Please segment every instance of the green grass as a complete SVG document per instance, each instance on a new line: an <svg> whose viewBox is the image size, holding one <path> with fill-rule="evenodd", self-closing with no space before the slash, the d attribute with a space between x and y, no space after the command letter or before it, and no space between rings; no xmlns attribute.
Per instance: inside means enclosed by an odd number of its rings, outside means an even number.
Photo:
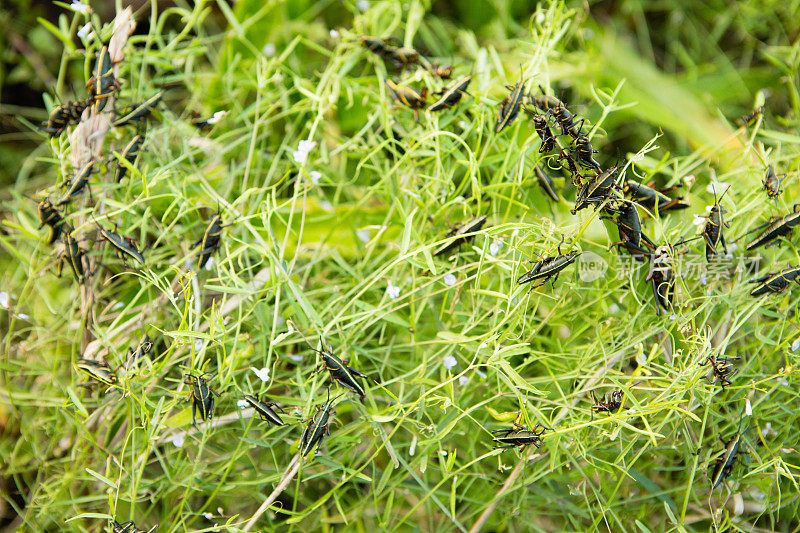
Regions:
<svg viewBox="0 0 800 533"><path fill-rule="evenodd" d="M499 1L483 7L372 2L363 13L354 4L234 2L182 4L149 16L149 33L131 36L119 74L121 102L140 101L162 86L165 100L148 126L145 150L122 184L113 183L113 163L92 178L92 192L73 201L68 217L97 271L84 286L52 274L60 246L49 246L29 196L42 197L71 176L67 135L40 143L26 159L4 199L0 261L10 309L0 317L4 337L0 394L0 488L17 526L30 531L102 531L110 517L163 531L240 531L282 480L284 489L251 530L460 531L512 531L795 531L800 525L797 406L797 288L758 300L748 296L755 272L736 272L736 263L754 258L739 238L771 216L789 212L798 194L798 45L788 40L783 11L741 9L731 20L724 7L676 8L683 15L652 26L656 7L631 2L619 13L548 4L536 9ZM645 221L645 232L659 244L691 238L702 230L691 221L715 200L706 188L713 177L733 186L723 199L733 257L730 270L705 276L702 239L684 246L674 314L656 315L645 264L632 272L619 268L625 256L608 249L618 232L591 209L570 215L575 190L568 179L557 178L566 200L554 205L541 193L531 172L534 164L547 164L535 132L523 115L499 135L493 132L499 102L520 78L560 95L588 124L603 168L628 162L627 177L680 185L691 209ZM475 75L459 107L419 118L390 100L383 80L398 78L436 91L446 84L422 70L396 71L360 46L359 36L397 37L456 66L456 76ZM318 456L311 453L293 473L303 422L327 399L329 380L311 346L320 335L356 368L374 377L364 402L335 384L336 415ZM156 343L138 374L121 374L117 391L83 390L75 358L105 355L116 368L146 332ZM74 99L93 67L75 33L86 21L67 10L61 21L50 21L70 43L53 72L63 99ZM562 250L596 254L609 268L595 280L580 261L539 290L515 284L530 260L555 253L563 235ZM712 493L707 467L738 427L746 397L752 405L743 446L749 452L724 485ZM210 372L218 398L214 423L193 428L183 372ZM518 412L529 429L539 422L551 428L539 449L493 451L490 431L511 426ZM147 269L127 268L94 234L93 216L146 247ZM228 225L210 270L189 271L198 249L191 247L218 208ZM432 257L450 225L483 214L489 223L451 258ZM284 407L287 426L276 427L241 413L236 400L251 392L264 394ZM706 381L705 357L718 353L741 357L733 384L724 391ZM797 243L761 250L760 274L798 263ZM591 416L591 397L622 388L629 411ZM769 201L760 186L767 160L785 177L780 198ZM748 129L738 129L733 120L765 101L768 112ZM132 128L109 132L103 159L126 145ZM220 122L202 134L190 123L192 110L204 117L226 110ZM316 142L303 166L292 155L306 139ZM32 109L19 117L28 126L43 118ZM269 382L262 382L250 368L269 368ZM404 153L392 149L391 130L396 131ZM26 506L11 496L17 486Z"/></svg>

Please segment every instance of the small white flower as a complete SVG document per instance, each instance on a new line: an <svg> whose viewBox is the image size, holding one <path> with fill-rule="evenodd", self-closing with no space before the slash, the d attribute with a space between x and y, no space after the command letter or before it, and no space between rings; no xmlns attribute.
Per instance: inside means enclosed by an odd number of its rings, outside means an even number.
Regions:
<svg viewBox="0 0 800 533"><path fill-rule="evenodd" d="M791 346L792 351L798 351L796 350L800 349L800 337L798 337L798 338L794 340Z"/></svg>
<svg viewBox="0 0 800 533"><path fill-rule="evenodd" d="M300 362L303 360L303 355L297 354L291 354L287 356L291 359L291 360L299 363Z"/></svg>
<svg viewBox="0 0 800 533"><path fill-rule="evenodd" d="M213 521L214 516L213 514L208 512L205 512L201 514L208 520L211 521Z"/></svg>
<svg viewBox="0 0 800 533"><path fill-rule="evenodd" d="M117 310L123 308L124 306L125 305L121 302L117 302L112 308L113 310Z"/></svg>
<svg viewBox="0 0 800 533"><path fill-rule="evenodd" d="M699 226L705 224L706 220L706 217L702 215L695 214L694 216L693 223L695 226Z"/></svg>
<svg viewBox="0 0 800 533"><path fill-rule="evenodd" d="M241 399L237 401L237 406L241 409L247 408L249 404L248 403L246 400Z"/></svg>
<svg viewBox="0 0 800 533"><path fill-rule="evenodd" d="M486 374L479 370L475 369L475 373L482 379L486 379Z"/></svg>
<svg viewBox="0 0 800 533"><path fill-rule="evenodd" d="M292 155L294 160L301 165L303 165L307 162L309 153L313 150L317 143L315 141L307 140L301 140L299 142L297 151L294 151Z"/></svg>
<svg viewBox="0 0 800 533"><path fill-rule="evenodd" d="M772 427L770 422L767 422L764 428L761 433L762 433L762 436L766 437L769 433Z"/></svg>
<svg viewBox="0 0 800 533"><path fill-rule="evenodd" d="M359 239L360 240L364 243L368 243L370 239L370 233L369 229L365 228L364 229L360 229L356 231L356 234Z"/></svg>
<svg viewBox="0 0 800 533"><path fill-rule="evenodd" d="M77 35L80 38L84 38L88 35L92 28L92 27L91 23L88 23L82 27L78 30Z"/></svg>
<svg viewBox="0 0 800 533"><path fill-rule="evenodd" d="M704 272L701 274L700 281L702 285L706 285L707 283L707 274L708 273Z"/></svg>
<svg viewBox="0 0 800 533"><path fill-rule="evenodd" d="M751 403L749 398L747 398L745 402L745 414L748 416L752 416L752 408Z"/></svg>
<svg viewBox="0 0 800 533"><path fill-rule="evenodd" d="M29 317L30 316L24 313L19 313L15 315L17 316L16 317L23 320L27 320Z"/></svg>
<svg viewBox="0 0 800 533"><path fill-rule="evenodd" d="M367 10L370 6L370 4L368 0L360 0L356 3L356 7L357 7L359 11L363 12Z"/></svg>
<svg viewBox="0 0 800 533"><path fill-rule="evenodd" d="M738 243L733 243L728 246L729 251L732 252L736 251L738 248Z"/></svg>
<svg viewBox="0 0 800 533"><path fill-rule="evenodd" d="M729 184L722 182L715 181L710 183L709 184L706 189L708 193L714 194L720 196L725 193L725 192L730 186Z"/></svg>
<svg viewBox="0 0 800 533"><path fill-rule="evenodd" d="M620 309L618 305L615 303L614 303L609 306L609 312L613 314L614 314L618 313Z"/></svg>
<svg viewBox="0 0 800 533"><path fill-rule="evenodd" d="M262 49L262 51L263 55L267 57L271 57L275 55L276 49L275 45L272 43L267 43Z"/></svg>
<svg viewBox="0 0 800 533"><path fill-rule="evenodd" d="M334 39L338 38L339 34L337 30L333 29L331 29L330 32L330 36L333 40Z"/></svg>
<svg viewBox="0 0 800 533"><path fill-rule="evenodd" d="M502 242L495 239L491 244L489 250L490 255L493 256L497 256L498 254L501 250L503 246Z"/></svg>
<svg viewBox="0 0 800 533"><path fill-rule="evenodd" d="M173 445L179 448L183 446L184 445L185 433L181 432L172 437L171 441Z"/></svg>
<svg viewBox="0 0 800 533"><path fill-rule="evenodd" d="M194 348L196 352L198 352L203 349L204 344L204 340L202 339L196 339L194 342Z"/></svg>
<svg viewBox="0 0 800 533"><path fill-rule="evenodd" d="M228 111L218 111L213 114L213 116L206 120L207 124L208 124L212 125L217 123L228 114Z"/></svg>
<svg viewBox="0 0 800 533"><path fill-rule="evenodd" d="M671 320L675 320L677 319L677 315L675 314L671 314L670 317Z"/></svg>
<svg viewBox="0 0 800 533"><path fill-rule="evenodd" d="M256 376L264 382L268 382L269 380L269 376L270 372L268 367L265 367L261 369L258 369L254 367L250 367L250 368L256 375Z"/></svg>
<svg viewBox="0 0 800 533"><path fill-rule="evenodd" d="M421 196L417 193L410 191L406 191L408 195L418 200L422 199L421 198Z"/></svg>
<svg viewBox="0 0 800 533"><path fill-rule="evenodd" d="M469 378L466 376L463 375L459 376L459 383L461 386L465 386L469 381Z"/></svg>
<svg viewBox="0 0 800 533"><path fill-rule="evenodd" d="M456 276L451 273L447 273L443 278L444 283L449 286L453 286L456 282Z"/></svg>
<svg viewBox="0 0 800 533"><path fill-rule="evenodd" d="M214 261L214 257L210 257L207 261L204 268L208 271L214 270L213 269Z"/></svg>
<svg viewBox="0 0 800 533"><path fill-rule="evenodd" d="M320 203L320 207L324 210L329 212L333 210L333 206L330 201L326 200L322 200Z"/></svg>
<svg viewBox="0 0 800 533"><path fill-rule="evenodd" d="M445 368L450 369L456 366L457 365L457 361L455 357L451 355L446 355L443 360L443 364Z"/></svg>
<svg viewBox="0 0 800 533"><path fill-rule="evenodd" d="M193 269L194 261L192 257L188 258L187 258L184 264L184 269L185 267L188 271L189 270Z"/></svg>
<svg viewBox="0 0 800 533"><path fill-rule="evenodd" d="M414 456L417 443L417 437L418 436L414 435L411 442L409 449L409 454L410 456Z"/></svg>
<svg viewBox="0 0 800 533"><path fill-rule="evenodd" d="M9 296L7 292L3 291L4 292L0 292L0 307L2 307L8 309L9 307Z"/></svg>
<svg viewBox="0 0 800 533"><path fill-rule="evenodd" d="M83 14L88 14L91 10L90 6L82 3L82 2L75 0L73 1L69 8L75 12Z"/></svg>
<svg viewBox="0 0 800 533"><path fill-rule="evenodd" d="M311 181L315 185L319 183L320 179L322 176L321 172L314 170L309 173L309 177Z"/></svg>
<svg viewBox="0 0 800 533"><path fill-rule="evenodd" d="M387 296L391 299L395 299L399 297L401 291L400 287L398 287L392 284L391 280L390 280L386 289L386 292Z"/></svg>

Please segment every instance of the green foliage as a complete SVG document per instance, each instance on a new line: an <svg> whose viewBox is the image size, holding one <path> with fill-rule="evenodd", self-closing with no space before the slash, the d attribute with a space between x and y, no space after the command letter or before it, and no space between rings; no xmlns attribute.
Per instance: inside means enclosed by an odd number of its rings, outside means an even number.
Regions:
<svg viewBox="0 0 800 533"><path fill-rule="evenodd" d="M318 456L311 453L254 530L465 531L488 516L484 531L704 531L729 527L791 530L798 525L797 328L796 288L760 299L750 298L748 279L798 262L796 241L764 250L754 272L744 235L771 216L788 213L799 190L797 46L783 30L739 50L707 27L719 26L724 6L680 9L690 24L664 23L670 34L687 36L680 50L645 29L653 20L645 6L626 1L623 14L547 2L527 10L524 3L371 2L363 13L355 3L243 1L176 5L150 16L148 32L130 36L120 68L120 106L165 89L164 101L150 121L143 152L120 184L113 183L114 159L134 133L133 127L110 131L91 191L68 206L69 218L95 272L85 286L52 273L61 245L51 247L38 223L35 202L72 176L68 136L40 141L21 167L3 214L0 262L9 309L0 318L4 335L0 397L0 490L27 530L103 531L109 517L164 531L240 531L290 468L305 422L327 398L328 373L318 373L317 337L371 378L364 403L335 384L336 415ZM603 168L627 163L626 178L681 186L690 210L645 219L645 232L658 244L686 241L703 230L691 222L716 198L706 187L715 179L732 186L724 197L731 262L706 268L702 238L681 247L675 314L656 315L646 266L612 249L618 230L590 209L570 215L571 202L552 203L538 188L532 167L558 168L555 158L540 153L538 136L523 114L501 134L493 133L499 102L521 78L536 95L540 84L586 121ZM397 39L456 66L456 77L474 74L468 93L452 111L413 113L390 100L384 81L391 78L436 92L448 84L422 69L399 71L360 45L362 35ZM54 79L82 88L97 45L75 36L85 17L68 11L50 24L69 40ZM84 389L76 358L106 356L112 367L125 364L145 332L156 342L137 372L119 371L119 387ZM743 457L726 484L711 493L707 470L740 421L746 397L752 405ZM560 249L584 254L553 283L533 290L515 283L530 261L554 254ZM210 386L220 394L213 422L192 427L185 372L214 374ZM547 425L541 449L493 451L491 431L510 427L518 415L525 426ZM96 235L93 219L134 239L146 256L146 269L126 266ZM451 225L483 214L489 221L476 238L449 257L432 257ZM236 405L244 393L262 393L285 408L285 427L270 426ZM198 240L218 210L227 224L210 268L195 271ZM724 27L735 35L765 31L784 14L748 7ZM732 385L723 390L705 380L707 355L741 356ZM619 389L629 410L592 414L590 397ZM781 197L769 201L760 184L768 162L785 178ZM767 112L748 128L737 128L733 119L766 101ZM206 119L221 110L228 114L202 132L192 122L194 112ZM576 194L569 177L552 174L570 202ZM303 140L316 142L303 165L294 155ZM264 383L251 369L269 369ZM55 37L36 36L46 49ZM11 496L16 486L26 506Z"/></svg>

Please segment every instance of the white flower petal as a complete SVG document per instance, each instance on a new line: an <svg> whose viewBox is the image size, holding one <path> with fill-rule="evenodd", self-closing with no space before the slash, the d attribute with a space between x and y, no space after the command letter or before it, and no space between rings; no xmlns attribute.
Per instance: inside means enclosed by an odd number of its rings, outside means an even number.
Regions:
<svg viewBox="0 0 800 533"><path fill-rule="evenodd" d="M309 177L313 184L318 184L322 176L321 172L314 170L316 171L312 171L309 173Z"/></svg>
<svg viewBox="0 0 800 533"><path fill-rule="evenodd" d="M326 200L322 200L320 203L320 207L324 210L329 212L333 210L333 206L330 201Z"/></svg>
<svg viewBox="0 0 800 533"><path fill-rule="evenodd" d="M210 521L213 521L214 516L213 514L208 512L205 512L201 514Z"/></svg>
<svg viewBox="0 0 800 533"><path fill-rule="evenodd" d="M792 343L791 347L792 351L797 351L799 348L800 350L800 337L799 337Z"/></svg>
<svg viewBox="0 0 800 533"><path fill-rule="evenodd" d="M293 152L292 156L295 161L301 165L305 165L306 162L308 158L308 152L298 150Z"/></svg>
<svg viewBox="0 0 800 533"><path fill-rule="evenodd" d="M178 433L172 437L171 441L173 445L180 448L184 445L185 437L185 433L183 432L179 432L181 433Z"/></svg>
<svg viewBox="0 0 800 533"><path fill-rule="evenodd" d="M410 456L414 456L417 443L417 437L415 434L412 438L412 441L409 448L409 454Z"/></svg>
<svg viewBox="0 0 800 533"><path fill-rule="evenodd" d="M303 355L297 354L291 354L287 356L291 359L291 360L299 363L300 362L303 360Z"/></svg>
<svg viewBox="0 0 800 533"><path fill-rule="evenodd" d="M457 365L457 361L455 357L451 355L446 355L443 360L443 364L445 368L450 369L456 366Z"/></svg>
<svg viewBox="0 0 800 533"><path fill-rule="evenodd" d="M609 306L609 312L613 314L614 314L618 313L620 309L618 305L615 303L614 303Z"/></svg>
<svg viewBox="0 0 800 533"><path fill-rule="evenodd" d="M489 252L491 256L497 256L498 254L501 250L503 246L503 242L494 239L490 246L489 251Z"/></svg>
<svg viewBox="0 0 800 533"><path fill-rule="evenodd" d="M207 261L204 268L208 271L214 270L213 269L214 261L214 257L210 257Z"/></svg>
<svg viewBox="0 0 800 533"><path fill-rule="evenodd" d="M469 378L467 376L461 375L463 376L459 376L459 383L461 386L465 386L469 382Z"/></svg>
<svg viewBox="0 0 800 533"><path fill-rule="evenodd" d="M370 8L370 4L368 0L359 0L356 4L357 9L362 12L363 12Z"/></svg>
<svg viewBox="0 0 800 533"><path fill-rule="evenodd" d="M206 123L212 125L218 123L226 114L227 116L228 111L218 111L213 114L213 116L206 120Z"/></svg>
<svg viewBox="0 0 800 533"><path fill-rule="evenodd" d="M696 226L704 225L706 223L706 219L705 216L695 214L693 221L693 224Z"/></svg>
<svg viewBox="0 0 800 533"><path fill-rule="evenodd" d="M330 32L330 37L334 39L338 38L339 34L337 30L333 29L331 29Z"/></svg>
<svg viewBox="0 0 800 533"><path fill-rule="evenodd" d="M196 352L198 352L203 349L204 344L204 340L202 339L196 339L194 342L194 348Z"/></svg>
<svg viewBox="0 0 800 533"><path fill-rule="evenodd" d="M17 312L16 317L23 320L27 320L29 317L30 316L24 313L18 313Z"/></svg>
<svg viewBox="0 0 800 533"><path fill-rule="evenodd" d="M77 35L80 38L84 38L88 35L92 28L92 27L91 23L88 23L82 27L78 30Z"/></svg>
<svg viewBox="0 0 800 533"><path fill-rule="evenodd" d="M308 140L300 140L298 146L298 151L310 152L316 147L317 143L316 141Z"/></svg>
<svg viewBox="0 0 800 533"><path fill-rule="evenodd" d="M263 55L267 57L271 57L275 55L276 51L276 46L272 43L267 43L262 49L262 51Z"/></svg>
<svg viewBox="0 0 800 533"><path fill-rule="evenodd" d="M752 416L752 408L751 403L749 398L747 398L745 402L745 414L748 416Z"/></svg>
<svg viewBox="0 0 800 533"><path fill-rule="evenodd" d="M443 278L444 283L449 286L453 286L456 282L456 276L451 273L447 273Z"/></svg>
<svg viewBox="0 0 800 533"><path fill-rule="evenodd" d="M264 382L268 382L269 380L270 371L268 367L265 367L261 369L258 369L254 367L249 367L256 375L260 379Z"/></svg>
<svg viewBox="0 0 800 533"><path fill-rule="evenodd" d="M244 409L245 408L249 405L247 401L241 399L237 401L237 405L240 409Z"/></svg>
<svg viewBox="0 0 800 533"><path fill-rule="evenodd" d="M391 299L395 299L399 297L401 291L400 287L395 286L391 281L389 281L387 286L386 291L387 296Z"/></svg>
<svg viewBox="0 0 800 533"><path fill-rule="evenodd" d="M91 10L90 6L76 0L74 0L69 7L72 11L83 14L88 14Z"/></svg>
<svg viewBox="0 0 800 533"><path fill-rule="evenodd" d="M363 228L365 229L360 229L356 231L356 234L359 239L360 240L364 243L368 243L370 239L370 233L369 229Z"/></svg>
<svg viewBox="0 0 800 533"><path fill-rule="evenodd" d="M0 307L2 307L8 309L9 307L9 296L7 292L3 291L4 292L0 292Z"/></svg>

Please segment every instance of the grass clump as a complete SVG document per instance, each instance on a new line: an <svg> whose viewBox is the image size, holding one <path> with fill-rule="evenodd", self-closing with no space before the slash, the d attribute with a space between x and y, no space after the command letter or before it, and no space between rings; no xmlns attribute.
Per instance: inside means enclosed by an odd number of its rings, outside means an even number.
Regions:
<svg viewBox="0 0 800 533"><path fill-rule="evenodd" d="M597 5L589 13L554 1L518 14L516 3L494 3L481 18L427 3L273 4L243 0L233 5L200 3L132 14L140 28L123 39L120 17L99 29L103 39L119 39L118 107L165 91L147 126L141 153L132 163L118 163L136 128L114 128L97 116L48 141L42 137L7 194L2 235L5 299L0 447L3 489L10 524L29 530L101 531L111 519L161 531L453 530L794 530L797 526L796 289L753 299L748 279L798 263L796 242L787 237L779 247L745 251L746 233L773 216L790 213L798 190L797 86L776 72L798 72L797 45L779 31L761 46L749 41L741 57L725 45L724 33L703 35L720 13L697 10L692 24L669 31L693 37L679 50L648 37L646 8L634 9L636 24ZM647 277L651 265L614 248L618 230L592 208L570 213L577 190L553 154L539 153L540 139L525 113L495 134L498 104L519 81L557 95L582 119L603 170L618 165L627 179L681 187L688 209L667 214L641 209L644 231L658 245L677 245L675 308L657 315ZM473 74L468 92L452 110L414 113L390 99L386 79L434 93L449 85L423 68L401 69L362 47L360 37L390 38L455 66L455 78ZM32 201L55 194L87 157L98 161L89 194L76 196L63 213L86 254L87 281L50 275L61 245L49 246ZM68 11L45 26L65 44L56 84L62 100L90 77L99 42L77 34L90 15ZM367 390L363 401L319 372L318 338L369 379L353 378ZM718 200L724 206L729 257L708 266L701 238L706 206ZM582 252L554 283L535 288L515 283L533 262L560 252ZM330 398L336 408L319 454L301 460L296 447L309 418ZM537 449L493 451L492 432L514 424L547 426ZM216 399L213 418L193 426L186 373L206 376ZM130 237L145 255L145 268L118 260L109 245L96 240L95 221ZM742 428L744 451L728 479L712 492L710 475L722 445ZM457 252L433 256L451 225L486 215L487 221ZM79 358L108 361L119 381L84 391ZM704 380L708 355L739 356L731 385L724 388ZM283 427L265 422L240 403L245 393L282 406ZM552 173L562 200L554 203L538 188L535 164ZM769 163L783 179L781 195L769 200L760 183ZM621 409L593 409L593 399L620 390ZM747 128L733 122L754 105L767 107ZM146 334L154 343L136 366L132 357ZM32 137L38 114L19 114ZM213 261L198 269L197 254L213 249ZM116 165L127 167L127 178L113 182ZM729 26L736 35L750 27L741 21ZM225 227L208 230L216 213ZM689 69L688 56L709 67Z"/></svg>

